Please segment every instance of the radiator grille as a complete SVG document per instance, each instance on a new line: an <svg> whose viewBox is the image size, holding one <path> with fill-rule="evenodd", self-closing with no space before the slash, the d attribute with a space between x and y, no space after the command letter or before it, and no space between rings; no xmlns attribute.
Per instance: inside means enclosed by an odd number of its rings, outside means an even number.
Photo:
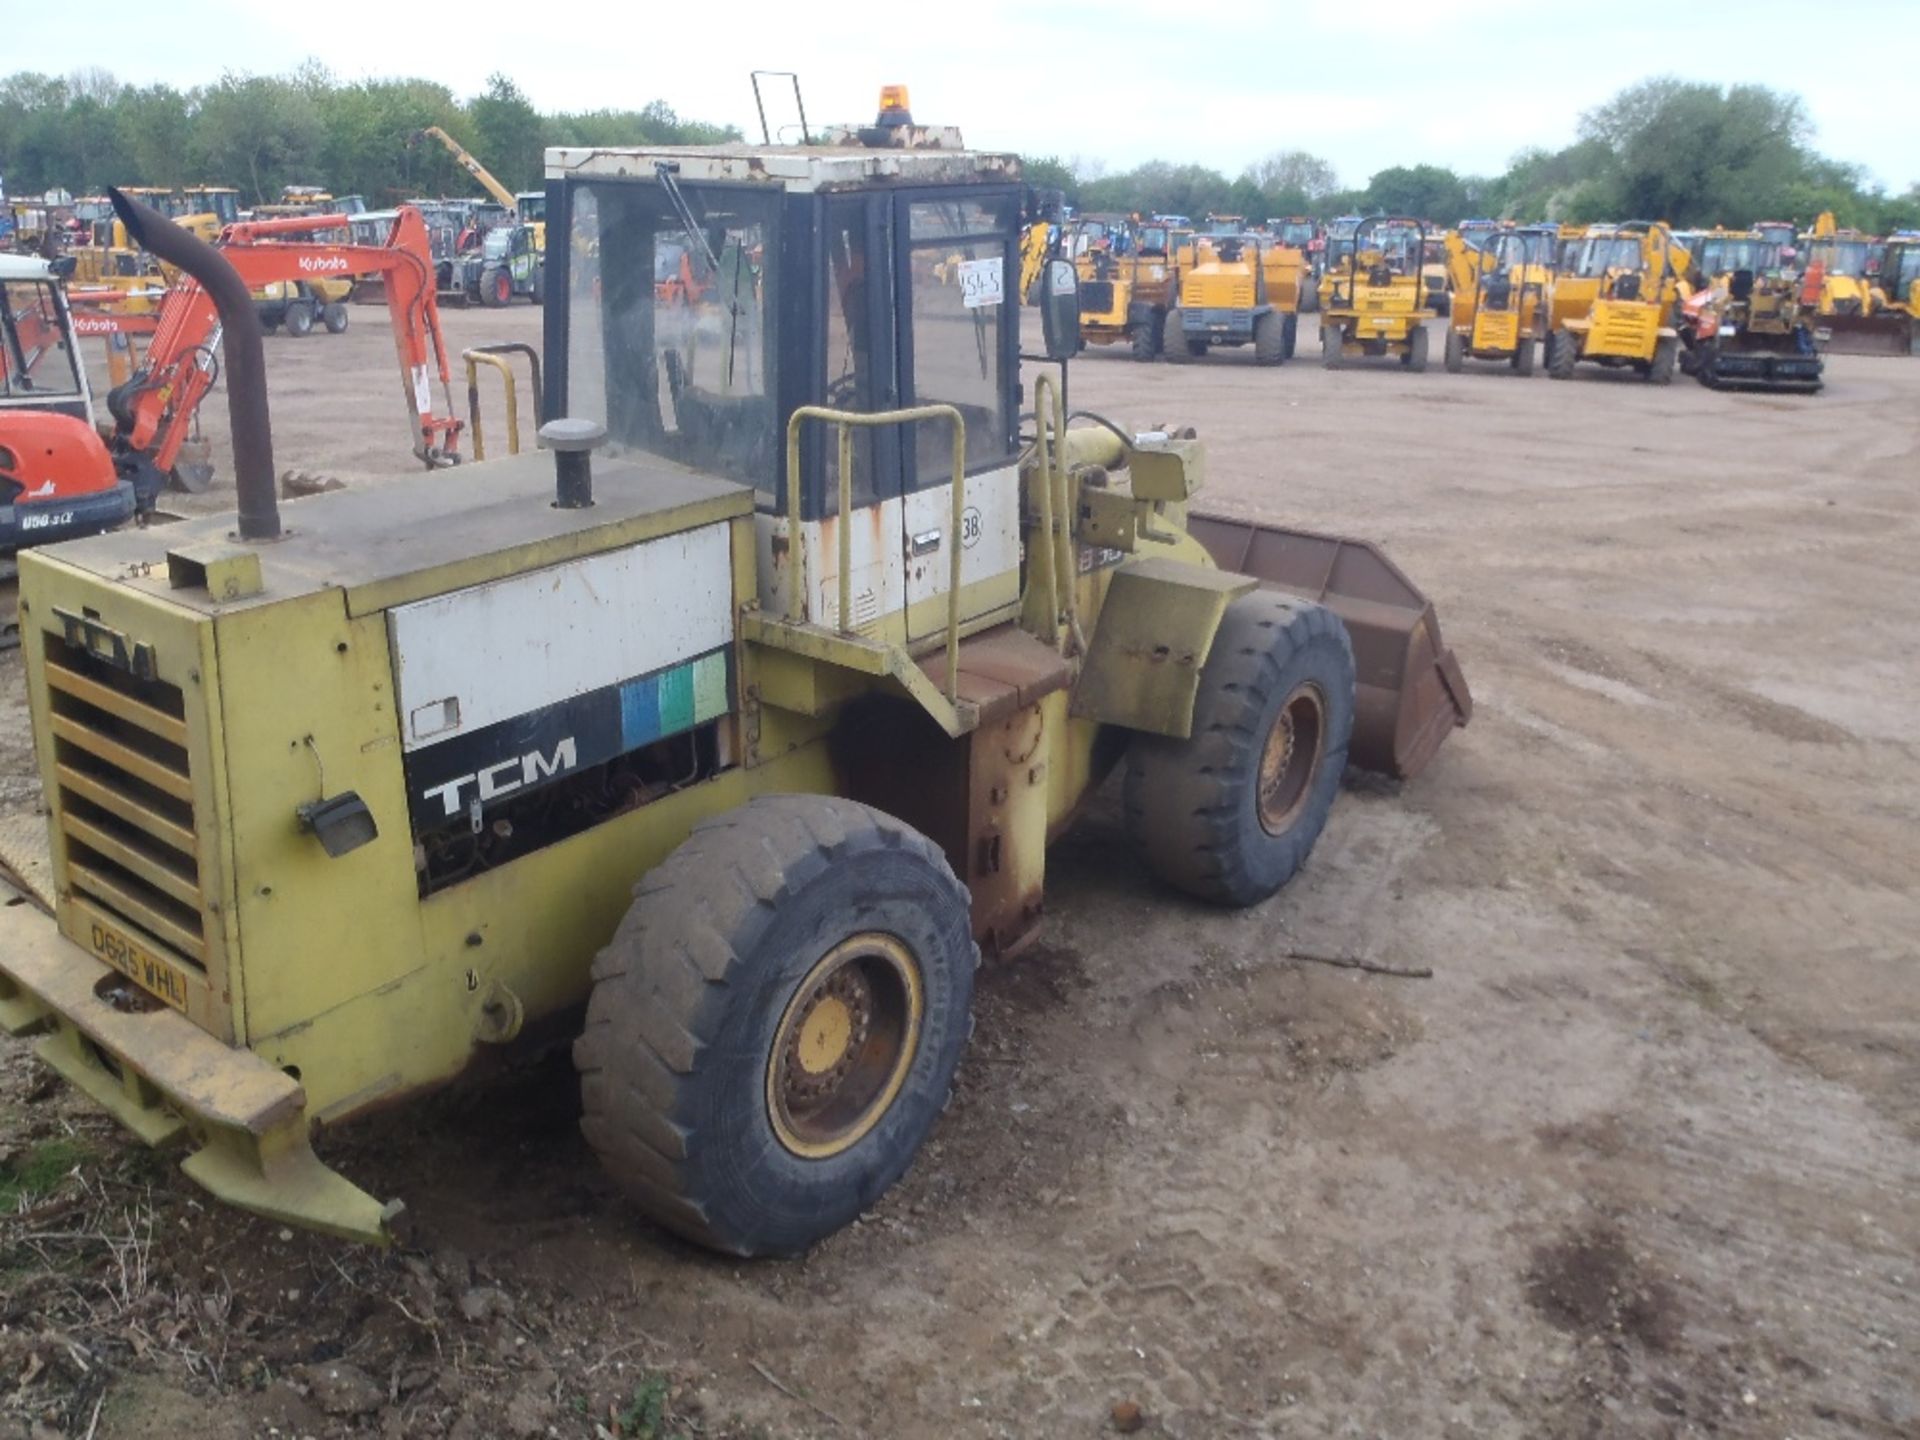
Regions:
<svg viewBox="0 0 1920 1440"><path fill-rule="evenodd" d="M136 677L49 633L46 638L44 671L48 691L59 826L65 849L64 880L78 901L138 937L148 938L202 972L207 961L207 925L184 702L180 688L162 680Z"/></svg>

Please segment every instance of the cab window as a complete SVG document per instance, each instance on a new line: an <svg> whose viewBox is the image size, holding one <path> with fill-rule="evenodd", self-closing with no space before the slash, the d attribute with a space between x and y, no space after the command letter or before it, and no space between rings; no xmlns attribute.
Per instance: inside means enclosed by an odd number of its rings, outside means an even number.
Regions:
<svg viewBox="0 0 1920 1440"><path fill-rule="evenodd" d="M658 183L609 182L583 185L574 193L569 287L568 414L604 420L611 452L641 452L755 487L763 503L772 504L777 463L773 321L776 303L767 262L775 241L777 197L734 187L681 184L680 191L693 222L691 231Z"/></svg>
<svg viewBox="0 0 1920 1440"><path fill-rule="evenodd" d="M80 386L74 360L67 346L53 289L46 282L14 281L0 288L5 297L0 315L0 396L11 398L30 396L41 398L79 395Z"/></svg>
<svg viewBox="0 0 1920 1440"><path fill-rule="evenodd" d="M909 206L906 277L908 290L913 403L949 403L960 410L966 425L965 463L969 472L1002 464L1011 456L1013 427L1006 381L1007 331L1013 312L1007 301L1007 248L1014 227L1005 210L1012 198L913 201ZM923 424L914 427L914 485L919 488L951 483L951 438L944 425Z"/></svg>

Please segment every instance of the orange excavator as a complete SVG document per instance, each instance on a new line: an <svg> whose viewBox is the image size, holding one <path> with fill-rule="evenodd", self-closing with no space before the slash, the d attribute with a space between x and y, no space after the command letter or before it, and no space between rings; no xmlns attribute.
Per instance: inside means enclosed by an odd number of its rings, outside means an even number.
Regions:
<svg viewBox="0 0 1920 1440"><path fill-rule="evenodd" d="M449 360L440 326L429 234L419 211L405 205L398 210L384 245L350 244L297 238L314 232L346 228L350 218L342 213L281 217L229 225L217 245L249 287L314 278L379 278L384 285L409 416L413 454L432 469L458 462L462 421L454 417ZM217 378L220 325L214 301L197 282L183 275L166 293L145 359L126 382L109 391L107 407L117 427L112 447L122 477L131 479L146 508L169 479L184 490L204 489L204 481L181 468L181 455L199 406ZM430 366L438 369L444 408L434 410Z"/></svg>

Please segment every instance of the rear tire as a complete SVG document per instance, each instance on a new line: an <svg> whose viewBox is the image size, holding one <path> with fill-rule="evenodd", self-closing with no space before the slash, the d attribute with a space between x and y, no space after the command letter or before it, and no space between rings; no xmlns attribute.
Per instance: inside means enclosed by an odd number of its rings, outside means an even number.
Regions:
<svg viewBox="0 0 1920 1440"><path fill-rule="evenodd" d="M304 337L311 333L315 322L315 314L312 305L304 301L294 301L287 305L283 318L283 324L287 335L295 337Z"/></svg>
<svg viewBox="0 0 1920 1440"><path fill-rule="evenodd" d="M1335 369L1340 366L1343 354L1343 341L1342 332L1339 327L1323 325L1321 331L1322 361L1324 368Z"/></svg>
<svg viewBox="0 0 1920 1440"><path fill-rule="evenodd" d="M1129 837L1149 868L1163 881L1197 898L1233 907L1251 905L1272 895L1303 866L1327 819L1344 770L1353 721L1355 672L1347 631L1332 611L1308 601L1265 589L1240 597L1228 607L1201 673L1190 739L1137 734L1129 746L1123 801Z"/></svg>
<svg viewBox="0 0 1920 1440"><path fill-rule="evenodd" d="M1646 377L1651 384L1666 385L1671 383L1676 365L1678 348L1677 338L1668 336L1658 340Z"/></svg>
<svg viewBox="0 0 1920 1440"><path fill-rule="evenodd" d="M1531 376L1535 368L1535 341L1529 333L1520 337L1517 348L1511 360L1512 367L1517 374L1523 377Z"/></svg>
<svg viewBox="0 0 1920 1440"><path fill-rule="evenodd" d="M1447 373L1460 374L1464 371L1465 346L1463 338L1458 331L1449 327L1444 344L1443 353L1443 362Z"/></svg>
<svg viewBox="0 0 1920 1440"><path fill-rule="evenodd" d="M1298 331L1298 313L1289 312L1286 316L1283 328L1283 341L1284 359L1292 360L1296 354Z"/></svg>
<svg viewBox="0 0 1920 1440"><path fill-rule="evenodd" d="M342 334L349 328L350 320L349 313L344 303L332 301L324 306L321 313L321 319L327 331L332 334Z"/></svg>
<svg viewBox="0 0 1920 1440"><path fill-rule="evenodd" d="M1429 348L1429 337L1427 328L1423 323L1414 327L1408 336L1406 353L1403 357L1403 364L1414 373L1423 373L1427 367Z"/></svg>
<svg viewBox="0 0 1920 1440"><path fill-rule="evenodd" d="M483 305L489 308L504 308L512 300L512 277L505 269L494 269L482 274L479 284L479 294Z"/></svg>
<svg viewBox="0 0 1920 1440"><path fill-rule="evenodd" d="M1566 331L1554 331L1549 334L1546 344L1546 366L1549 377L1556 380L1567 380L1573 377L1578 359L1578 348L1571 333Z"/></svg>
<svg viewBox="0 0 1920 1440"><path fill-rule="evenodd" d="M970 933L969 896L934 843L901 822L852 801L820 796L763 796L705 823L636 886L634 903L595 963L586 1026L573 1051L582 1081L583 1131L614 1180L651 1219L701 1245L742 1256L795 1254L856 1219L900 1179L943 1109L968 1034L977 949Z"/></svg>
<svg viewBox="0 0 1920 1440"><path fill-rule="evenodd" d="M1284 362L1286 354L1284 317L1278 311L1268 310L1255 318L1253 328L1253 350L1256 363L1267 365L1276 365Z"/></svg>

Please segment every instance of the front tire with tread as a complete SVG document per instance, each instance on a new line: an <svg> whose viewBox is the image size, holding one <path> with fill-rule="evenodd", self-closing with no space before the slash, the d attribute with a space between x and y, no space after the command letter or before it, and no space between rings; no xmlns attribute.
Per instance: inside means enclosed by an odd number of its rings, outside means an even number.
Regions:
<svg viewBox="0 0 1920 1440"><path fill-rule="evenodd" d="M849 800L818 796L762 796L705 823L636 886L634 902L595 964L585 1029L573 1049L582 1084L583 1132L614 1179L650 1218L698 1244L736 1255L793 1255L852 1222L903 1175L944 1107L966 1038L978 950L971 936L968 893L931 840L890 816ZM789 1031L789 1011L837 947L863 936L885 936L905 949L919 978L919 1018L897 1087L881 1091L842 1149L810 1156L783 1138L773 1110L776 1041ZM846 1053L866 1053L858 1039Z"/></svg>
<svg viewBox="0 0 1920 1440"><path fill-rule="evenodd" d="M1578 360L1578 347L1571 333L1557 329L1549 334L1546 344L1546 367L1549 377L1556 380L1568 380L1573 377Z"/></svg>
<svg viewBox="0 0 1920 1440"><path fill-rule="evenodd" d="M1269 309L1255 318L1253 329L1253 347L1256 363L1267 365L1279 365L1286 359L1286 340L1285 319L1279 311Z"/></svg>
<svg viewBox="0 0 1920 1440"><path fill-rule="evenodd" d="M1152 313L1146 321L1135 325L1129 337L1131 353L1135 360L1144 363L1151 362L1160 354L1163 343L1162 338L1165 314L1157 311Z"/></svg>
<svg viewBox="0 0 1920 1440"><path fill-rule="evenodd" d="M1402 362L1414 373L1424 373L1428 363L1429 334L1425 324L1417 324L1409 334L1407 343L1408 347Z"/></svg>
<svg viewBox="0 0 1920 1440"><path fill-rule="evenodd" d="M1162 356L1170 364L1184 364L1201 352L1195 352L1185 338L1182 312L1177 307L1166 310L1163 322Z"/></svg>
<svg viewBox="0 0 1920 1440"><path fill-rule="evenodd" d="M1646 375L1648 382L1659 385L1668 385L1672 381L1678 357L1678 340L1670 335L1659 339Z"/></svg>
<svg viewBox="0 0 1920 1440"><path fill-rule="evenodd" d="M1303 866L1323 828L1344 772L1354 716L1355 672L1350 642L1342 621L1323 606L1276 591L1262 590L1242 596L1229 605L1202 670L1189 738L1136 734L1129 749L1122 798L1129 837L1149 868L1163 881L1197 898L1230 906L1248 906L1271 896ZM1277 738L1284 739L1286 760L1273 779L1289 796L1277 816L1269 813L1265 763ZM1295 724L1296 704L1306 695L1311 724ZM1293 770L1294 744L1305 743L1301 771Z"/></svg>

